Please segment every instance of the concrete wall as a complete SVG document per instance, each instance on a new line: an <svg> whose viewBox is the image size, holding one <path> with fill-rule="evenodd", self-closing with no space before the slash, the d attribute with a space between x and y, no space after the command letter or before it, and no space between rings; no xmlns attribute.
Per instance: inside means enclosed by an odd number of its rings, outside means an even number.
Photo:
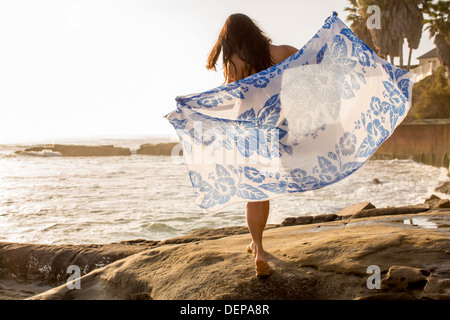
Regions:
<svg viewBox="0 0 450 320"><path fill-rule="evenodd" d="M392 136L381 145L371 159L410 159L430 165L449 168L450 148L450 120L427 120L408 124L403 124L397 127Z"/></svg>

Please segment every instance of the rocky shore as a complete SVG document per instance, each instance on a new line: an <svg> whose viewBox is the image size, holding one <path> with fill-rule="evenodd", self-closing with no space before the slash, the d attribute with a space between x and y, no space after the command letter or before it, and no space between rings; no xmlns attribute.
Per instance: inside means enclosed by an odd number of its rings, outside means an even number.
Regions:
<svg viewBox="0 0 450 320"><path fill-rule="evenodd" d="M309 217L294 217L285 219L281 224L268 226L264 236L265 247L275 271L271 277L261 279L254 277L254 259L244 251L251 238L245 226L196 230L188 235L163 241L137 240L101 245L48 245L9 243L0 243L0 299L113 299L216 300L293 299L297 300L408 299L450 299L450 201L433 196L423 204L390 208L376 208L369 203L358 203L339 212ZM81 278L74 279L72 271L67 272L70 265L79 268ZM80 289L73 286L76 280Z"/></svg>
<svg viewBox="0 0 450 320"><path fill-rule="evenodd" d="M173 153L177 155L182 155L182 151L181 146L178 142L173 142L175 143L167 143L149 144L145 144L141 145L139 149L135 152L138 154L145 155L165 155L170 156L174 150L177 152ZM173 149L177 147L177 146L181 147L177 149Z"/></svg>
<svg viewBox="0 0 450 320"><path fill-rule="evenodd" d="M129 156L135 153L141 155L160 155L171 156L174 149L176 155L182 155L182 151L178 142L163 142L165 143L149 144L142 144L136 151L132 151L130 148L118 147L111 145L75 145L53 144L40 145L27 148L14 152L17 154L40 156L62 156L69 157L92 156Z"/></svg>
<svg viewBox="0 0 450 320"><path fill-rule="evenodd" d="M51 145L46 145L38 146L27 148L23 150L16 151L17 154L40 155L40 153L47 152L57 153L62 156L70 157L87 156L128 156L132 154L129 148L116 147L112 145L87 146L85 145L69 145L53 144Z"/></svg>

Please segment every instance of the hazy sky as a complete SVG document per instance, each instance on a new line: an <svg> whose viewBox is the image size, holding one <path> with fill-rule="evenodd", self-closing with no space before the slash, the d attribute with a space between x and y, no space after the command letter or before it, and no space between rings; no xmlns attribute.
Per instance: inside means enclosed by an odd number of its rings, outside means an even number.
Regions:
<svg viewBox="0 0 450 320"><path fill-rule="evenodd" d="M174 130L162 116L175 109L175 96L201 92L216 87L223 82L222 73L205 70L206 59L228 15L238 12L245 13L258 22L275 44L287 44L300 48L312 37L332 11L336 11L345 23L347 0L90 0L0 0L0 143L29 140L90 137L94 136L113 137L137 135L174 135ZM420 48L413 52L413 64L418 63L415 58L434 47L427 32L423 32Z"/></svg>

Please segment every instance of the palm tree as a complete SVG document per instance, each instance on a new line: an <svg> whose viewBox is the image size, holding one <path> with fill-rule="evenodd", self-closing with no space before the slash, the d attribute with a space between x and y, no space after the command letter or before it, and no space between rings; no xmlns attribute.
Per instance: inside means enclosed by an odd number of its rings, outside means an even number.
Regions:
<svg viewBox="0 0 450 320"><path fill-rule="evenodd" d="M358 0L359 8L359 13L361 14L363 21L367 21L369 14L367 10L369 6L374 5L380 7L380 19L381 29L369 29L370 34L377 52L385 56L389 56L391 62L392 64L395 56L400 56L399 45L400 38L398 36L398 32L393 28L392 23L393 19L391 15L393 3L388 0Z"/></svg>
<svg viewBox="0 0 450 320"><path fill-rule="evenodd" d="M357 37L361 40L372 49L376 51L380 55L381 55L378 51L372 39L372 35L367 27L366 19L364 19L360 12L360 6L357 0L349 0L350 4L350 7L345 7L345 11L349 12L346 21L351 22L350 27Z"/></svg>
<svg viewBox="0 0 450 320"><path fill-rule="evenodd" d="M369 17L369 13L367 13L367 8L372 5L377 5L380 9L381 29L369 29L374 44L379 54L389 56L391 64L396 56L400 58L400 67L403 67L403 48L404 40L406 37L410 51L408 61L408 68L410 67L411 53L413 49L417 49L421 38L423 23L423 17L421 8L421 4L430 0L363 0L355 1L349 0L354 7L359 6L358 12L365 22Z"/></svg>
<svg viewBox="0 0 450 320"><path fill-rule="evenodd" d="M404 31L403 36L407 39L409 50L407 69L410 70L411 62L412 51L418 48L421 39L424 19L423 18L423 6L430 0L405 0L406 18L404 22L406 26L403 31Z"/></svg>
<svg viewBox="0 0 450 320"><path fill-rule="evenodd" d="M434 42L436 46L438 56L447 70L447 76L449 85L450 83L450 23L449 18L450 6L450 2L440 0L436 3L431 3L426 5L424 11L429 17L424 21L426 26L425 30L429 30L430 38L434 37Z"/></svg>

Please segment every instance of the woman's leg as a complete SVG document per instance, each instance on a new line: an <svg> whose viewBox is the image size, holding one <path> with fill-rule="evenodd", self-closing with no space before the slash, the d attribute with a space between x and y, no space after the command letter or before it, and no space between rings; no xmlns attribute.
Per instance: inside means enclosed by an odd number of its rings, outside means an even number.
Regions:
<svg viewBox="0 0 450 320"><path fill-rule="evenodd" d="M256 234L260 234L259 233L258 229L261 229L261 227L257 227L258 224L263 224L262 229L263 231L267 223L270 208L270 204L268 200L267 201L255 202L248 202L246 207L247 223L249 228L255 229ZM253 240L249 246L255 255L256 251L254 242ZM260 217L260 213L262 210L264 219L263 221L259 221ZM250 213L250 224L249 221L249 211ZM262 234L261 237L262 239Z"/></svg>
<svg viewBox="0 0 450 320"><path fill-rule="evenodd" d="M257 272L258 274L258 269L264 275L268 275L272 272L268 265L266 256L263 247L262 242L263 232L266 225L269 213L270 206L268 201L262 201L260 202L248 202L246 208L246 215L248 227L252 237L252 241L253 245L251 246L254 251L255 255L255 261Z"/></svg>

